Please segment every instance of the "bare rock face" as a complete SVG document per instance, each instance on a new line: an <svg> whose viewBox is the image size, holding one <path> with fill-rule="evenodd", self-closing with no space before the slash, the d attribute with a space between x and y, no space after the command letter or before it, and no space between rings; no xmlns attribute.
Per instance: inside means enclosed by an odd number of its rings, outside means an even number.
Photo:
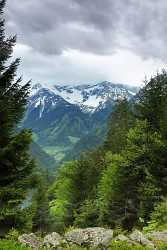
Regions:
<svg viewBox="0 0 167 250"><path fill-rule="evenodd" d="M74 244L82 246L91 247L100 247L107 248L113 238L113 230L101 228L99 227L93 227L95 228L77 229L73 230L65 234L65 238L68 243L70 244Z"/></svg>
<svg viewBox="0 0 167 250"><path fill-rule="evenodd" d="M39 250L42 245L41 239L38 238L35 234L31 233L32 234L24 234L20 236L19 237L18 239L19 243L20 243L25 246L30 247L34 250Z"/></svg>
<svg viewBox="0 0 167 250"><path fill-rule="evenodd" d="M167 229L166 231L158 232L152 232L147 234L147 238L149 238L156 241L167 242Z"/></svg>
<svg viewBox="0 0 167 250"><path fill-rule="evenodd" d="M47 250L48 249L59 249L61 245L61 243L63 240L62 238L58 233L54 232L50 234L49 234L44 237L44 243L43 243Z"/></svg>
<svg viewBox="0 0 167 250"><path fill-rule="evenodd" d="M152 249L156 249L156 248L153 242L152 242L147 238L146 238L144 234L137 230L133 231L135 232L131 232L133 233L129 235L129 237L131 240L144 246L150 247Z"/></svg>

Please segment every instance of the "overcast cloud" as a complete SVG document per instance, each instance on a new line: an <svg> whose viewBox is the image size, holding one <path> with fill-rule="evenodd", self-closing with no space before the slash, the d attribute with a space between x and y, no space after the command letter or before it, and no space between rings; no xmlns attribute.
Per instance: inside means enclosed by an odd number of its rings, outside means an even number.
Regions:
<svg viewBox="0 0 167 250"><path fill-rule="evenodd" d="M7 21L7 34L17 34L18 38L18 42L15 51L15 56L22 56L22 64L21 71L27 78L31 78L35 81L48 83L81 83L94 82L104 80L108 80L133 84L140 84L145 75L149 76L159 69L167 65L167 0L61 0L8 0L7 5L6 17Z"/></svg>

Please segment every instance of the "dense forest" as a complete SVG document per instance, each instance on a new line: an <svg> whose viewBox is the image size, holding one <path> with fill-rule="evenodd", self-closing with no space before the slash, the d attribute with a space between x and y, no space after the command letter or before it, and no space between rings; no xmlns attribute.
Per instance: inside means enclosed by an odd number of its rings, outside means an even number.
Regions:
<svg viewBox="0 0 167 250"><path fill-rule="evenodd" d="M166 104L167 98L167 73L164 71L145 83L145 87L141 89L138 95L134 101L129 104L126 99L118 101L109 121L108 128L108 134L103 147L99 148L93 152L87 153L81 156L80 160L73 162L69 162L60 168L55 181L49 189L50 199L51 197L50 205L51 213L56 217L56 224L59 230L63 230L69 226L81 227L94 226L108 226L112 228L121 227L126 230L130 230L134 227L142 228L147 226L150 220L155 207L166 204L166 177L167 179L166 152L166 116L167 108ZM162 227L161 222L156 221L155 227Z"/></svg>
<svg viewBox="0 0 167 250"><path fill-rule="evenodd" d="M153 230L167 230L167 74L165 70L148 80L136 96L130 102L125 99L117 100L108 122L108 132L104 144L90 152L82 153L79 160L67 162L56 171L55 177L41 171L30 154L30 148L32 141L31 131L18 129L18 126L24 115L29 91L30 83L23 84L21 78L16 78L16 73L19 63L19 59L11 60L13 48L16 42L16 37L5 38L4 23L2 15L5 1L1 0L0 5L1 20L0 25L0 232L1 238L12 239L21 233L36 232L42 235L54 231L62 233L71 228L101 227L115 229L115 231L124 231L129 232L135 228L146 231ZM3 239L0 243L0 249L24 249L19 248L10 248L11 241Z"/></svg>

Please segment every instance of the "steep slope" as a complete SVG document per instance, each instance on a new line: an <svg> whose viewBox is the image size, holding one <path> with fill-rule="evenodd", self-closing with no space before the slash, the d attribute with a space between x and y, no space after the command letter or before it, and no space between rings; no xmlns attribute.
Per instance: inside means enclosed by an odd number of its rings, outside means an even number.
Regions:
<svg viewBox="0 0 167 250"><path fill-rule="evenodd" d="M108 82L103 82L95 85L85 85L71 86L67 85L61 86L57 85L49 87L43 86L39 84L32 86L31 94L29 100L27 111L23 124L24 127L32 128L35 141L44 151L55 159L57 163L61 162L64 159L69 159L78 155L83 150L91 148L103 141L106 130L106 122L116 100L124 98L130 99L136 94L136 89L119 84L115 84Z"/></svg>
<svg viewBox="0 0 167 250"><path fill-rule="evenodd" d="M33 142L31 145L30 151L32 155L35 159L36 163L38 167L44 169L42 170L46 170L46 169L50 171L54 170L56 167L56 163L54 159L54 158L49 155L43 150L42 149L37 143Z"/></svg>

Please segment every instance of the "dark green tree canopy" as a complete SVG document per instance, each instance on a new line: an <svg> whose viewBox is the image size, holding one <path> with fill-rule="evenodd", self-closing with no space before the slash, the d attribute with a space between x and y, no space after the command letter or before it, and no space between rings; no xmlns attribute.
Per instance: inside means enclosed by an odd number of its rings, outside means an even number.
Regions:
<svg viewBox="0 0 167 250"><path fill-rule="evenodd" d="M18 131L17 126L20 120L22 119L27 101L29 87L29 83L23 85L21 82L21 78L16 79L16 73L20 60L17 59L10 63L14 45L16 42L16 37L5 38L5 22L3 18L3 12L5 4L5 0L1 0L0 3L0 174L0 228L4 227L9 228L15 226L19 223L21 211L21 203L25 198L31 182L31 177L34 164L29 155L29 146L31 142L31 132L27 130Z"/></svg>
<svg viewBox="0 0 167 250"><path fill-rule="evenodd" d="M72 225L76 227L97 226L105 226L114 227L120 226L127 230L131 230L135 226L140 226L147 225L155 205L162 200L167 198L167 73L164 71L149 80L140 91L138 95L134 100L130 102L126 99L118 101L111 114L108 125L108 132L103 147L91 154L87 153L79 161L70 163L60 170L59 177L55 182L53 186L53 191L56 195L52 197L51 206L51 210L56 217L63 221L63 226L67 226Z"/></svg>
<svg viewBox="0 0 167 250"><path fill-rule="evenodd" d="M122 99L124 100L118 100L115 105L112 113L109 119L108 126L108 131L106 139L104 143L104 146L105 150L109 150L113 152L114 153L118 153L125 147L126 143L127 135L128 131L134 124L135 119L131 109L131 106L127 99Z"/></svg>

